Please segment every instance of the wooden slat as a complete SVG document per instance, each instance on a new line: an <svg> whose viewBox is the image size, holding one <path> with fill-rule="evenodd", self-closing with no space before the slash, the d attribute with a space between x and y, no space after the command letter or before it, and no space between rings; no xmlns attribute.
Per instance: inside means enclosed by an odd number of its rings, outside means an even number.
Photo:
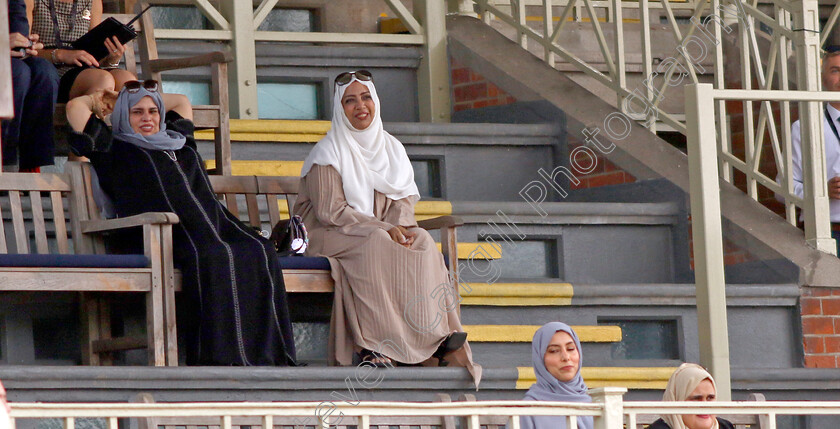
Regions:
<svg viewBox="0 0 840 429"><path fill-rule="evenodd" d="M9 190L10 208L12 217L16 248L20 254L29 253L28 238L26 231L22 212L22 208L20 196L20 192L13 190Z"/></svg>
<svg viewBox="0 0 840 429"><path fill-rule="evenodd" d="M3 210L0 206L0 253L4 254L8 253L8 249L6 239L5 223L3 220Z"/></svg>
<svg viewBox="0 0 840 429"><path fill-rule="evenodd" d="M150 274L148 269L114 269L31 267L3 267L2 279L0 279L0 291L41 291L64 292L90 291L101 292L150 292Z"/></svg>
<svg viewBox="0 0 840 429"><path fill-rule="evenodd" d="M97 340L92 343L92 349L93 353L100 353L127 350L147 348L147 340L143 337L120 337L122 338L110 339L103 339Z"/></svg>
<svg viewBox="0 0 840 429"><path fill-rule="evenodd" d="M334 287L330 271L326 270L310 270L284 269L283 272L286 289L287 292L326 293L333 292Z"/></svg>
<svg viewBox="0 0 840 429"><path fill-rule="evenodd" d="M280 213L278 205L278 200L277 195L273 194L269 194L265 196L269 217L269 221L272 227L278 223L280 219Z"/></svg>
<svg viewBox="0 0 840 429"><path fill-rule="evenodd" d="M211 185L215 193L219 194L234 193L260 193L257 179L253 176L221 176L211 175L209 177Z"/></svg>
<svg viewBox="0 0 840 429"><path fill-rule="evenodd" d="M12 189L20 191L60 191L69 192L71 188L70 184L65 175L61 174L43 173L38 174L26 173L3 173L0 177L0 189Z"/></svg>
<svg viewBox="0 0 840 429"><path fill-rule="evenodd" d="M273 176L271 177L257 177L258 192L265 194L297 194L299 191L300 177L293 177Z"/></svg>
<svg viewBox="0 0 840 429"><path fill-rule="evenodd" d="M61 192L50 192L53 214L53 220L57 245L60 254L69 254L69 246L67 234L66 219L65 220L63 200Z"/></svg>
<svg viewBox="0 0 840 429"><path fill-rule="evenodd" d="M240 213L238 208L238 204L236 196L238 194L232 193L225 193L224 196L227 209L237 217L240 217Z"/></svg>
<svg viewBox="0 0 840 429"><path fill-rule="evenodd" d="M35 236L36 250L37 254L45 254L49 253L43 207L41 197L41 193L37 191L30 191L29 195L31 207L33 228Z"/></svg>
<svg viewBox="0 0 840 429"><path fill-rule="evenodd" d="M251 226L261 228L261 224L260 213L258 202L256 194L250 193L245 195L249 222Z"/></svg>

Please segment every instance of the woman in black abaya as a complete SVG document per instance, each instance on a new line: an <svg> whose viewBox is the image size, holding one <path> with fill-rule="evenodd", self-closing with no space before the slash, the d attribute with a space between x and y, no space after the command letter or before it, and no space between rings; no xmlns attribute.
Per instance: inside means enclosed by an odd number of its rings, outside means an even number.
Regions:
<svg viewBox="0 0 840 429"><path fill-rule="evenodd" d="M67 104L68 121L74 131L70 139L73 151L90 159L104 191L112 199L117 216L127 216L147 212L175 212L181 221L173 226L174 262L182 270L185 298L179 308L179 327L187 340L187 365L295 365L295 350L282 275L273 245L235 217L216 200L193 139L192 111L185 97L172 94L164 95L175 107L166 114L166 122L161 122L165 104L156 81L130 81L119 93L105 92L75 98ZM101 119L111 107L112 132Z"/></svg>

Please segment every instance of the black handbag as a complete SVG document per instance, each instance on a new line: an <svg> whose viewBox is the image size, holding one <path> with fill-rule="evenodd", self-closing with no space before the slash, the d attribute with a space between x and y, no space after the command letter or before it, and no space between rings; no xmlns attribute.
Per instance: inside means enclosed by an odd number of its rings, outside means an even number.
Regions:
<svg viewBox="0 0 840 429"><path fill-rule="evenodd" d="M279 221L273 228L269 239L274 243L277 252L279 256L303 256L308 244L308 238L306 229L300 216L294 215L289 219Z"/></svg>

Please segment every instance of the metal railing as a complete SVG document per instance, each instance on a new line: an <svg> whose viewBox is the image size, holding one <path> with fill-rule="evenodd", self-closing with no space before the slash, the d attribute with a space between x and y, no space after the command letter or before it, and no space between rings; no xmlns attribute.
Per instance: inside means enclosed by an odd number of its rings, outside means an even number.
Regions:
<svg viewBox="0 0 840 429"><path fill-rule="evenodd" d="M418 96L421 120L429 122L448 121L450 114L448 61L446 50L446 33L445 24L446 2L437 0L414 0L414 11L409 10L400 0L383 0L403 24L410 34L401 34L272 31L259 30L260 26L278 4L280 0L261 0L255 10L251 1L224 1L218 3L218 7L208 0L151 0L147 3L162 5L194 5L208 21L213 29L156 29L154 38L164 40L205 40L220 41L230 46L235 55L230 75L231 112L233 116L245 119L258 119L257 95L256 42L293 43L313 43L420 46L423 52L418 70Z"/></svg>
<svg viewBox="0 0 840 429"><path fill-rule="evenodd" d="M663 105L666 92L686 83L698 84L710 82L715 90L736 88L756 91L764 96L719 97L703 118L703 126L714 126L718 149L720 176L731 183L736 183L736 170L744 174L746 194L759 201L762 186L784 199L786 219L792 224L798 223L796 206L803 209L807 242L824 253L837 253L829 232L828 208L824 202L826 181L823 154L822 116L816 103L804 103L798 106L805 145L811 146L803 166L804 180L818 185L807 185L804 200L793 193L791 146L792 100L806 101L810 95L790 97L794 88L807 94L820 91L819 49L840 19L840 2L833 7L820 34L818 1L748 0L629 1L560 0L460 0L462 12L473 8L484 20L555 68L566 70L571 67L615 94L615 107L655 132L662 124L687 135L686 118L682 121L683 103L674 104L669 112ZM589 24L600 55L582 52L579 38L571 37L563 44L564 31L570 31L571 21L578 21L577 31ZM673 42L673 52L655 51L651 30L659 22L651 19L652 14L660 15ZM638 32L640 52L630 52L627 48L627 26ZM742 129L743 144L733 149L733 129ZM761 170L772 164L778 171L779 183ZM726 101L741 105L736 116L727 110ZM642 59L636 63L627 61L634 53Z"/></svg>
<svg viewBox="0 0 840 429"><path fill-rule="evenodd" d="M446 427L445 417L464 418L467 429L478 429L483 425L497 428L507 423L510 429L519 429L519 416L554 415L567 416L567 428L577 428L577 416L593 416L596 429L635 428L639 414L701 414L758 415L762 429L776 429L776 415L840 415L840 402L717 402L713 403L679 402L624 402L622 396L626 389L620 388L592 389L593 403L576 403L521 401L489 401L442 403L386 402L362 402L320 403L316 402L232 403L161 403L155 404L119 403L66 404L52 403L11 403L13 420L56 418L63 420L64 429L74 429L77 418L105 418L108 429L117 429L120 419L130 418L151 420L154 424L170 426L190 424L188 420L202 417L214 419L209 425L217 425L222 429L229 429L244 424L251 426L272 427L276 425L299 427L312 423L300 422L302 418L310 418L318 428L356 426L360 429L366 429L388 417L437 417L441 419L440 427ZM237 418L252 417L245 423L238 423ZM401 426L411 426L411 420L406 418Z"/></svg>

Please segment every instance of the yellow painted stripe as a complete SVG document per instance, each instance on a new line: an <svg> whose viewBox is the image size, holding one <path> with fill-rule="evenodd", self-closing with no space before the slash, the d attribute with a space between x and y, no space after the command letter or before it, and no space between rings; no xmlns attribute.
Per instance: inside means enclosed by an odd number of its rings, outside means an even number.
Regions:
<svg viewBox="0 0 840 429"><path fill-rule="evenodd" d="M604 387L610 386L625 387L629 389L664 389L670 376L677 369L673 367L582 367L581 374L589 388ZM532 367L518 367L518 379L516 385L516 389L527 389L537 381Z"/></svg>
<svg viewBox="0 0 840 429"><path fill-rule="evenodd" d="M231 141L264 141L287 142L316 142L322 138L330 128L330 121L312 120L254 120L230 119ZM200 130L195 133L197 139L204 140L212 140L214 136L214 130Z"/></svg>
<svg viewBox="0 0 840 429"><path fill-rule="evenodd" d="M424 201L420 200L415 206L415 218L418 220L422 220L452 214L452 206L450 202L446 201ZM278 200L279 209L280 213L288 214L289 210L285 200ZM485 246L485 248L492 247L490 246Z"/></svg>
<svg viewBox="0 0 840 429"><path fill-rule="evenodd" d="M463 299L462 305L514 306L537 306L570 305L573 295L573 286L568 283L497 283L493 284L481 283L468 283L461 285L460 292Z"/></svg>
<svg viewBox="0 0 840 429"><path fill-rule="evenodd" d="M463 330L468 333L470 342L531 342L535 333L540 327L540 325L464 325ZM617 342L622 340L622 332L620 326L574 326L573 329L577 334L581 342Z"/></svg>
<svg viewBox="0 0 840 429"><path fill-rule="evenodd" d="M300 176L301 170L303 165L303 161L278 161L274 160L270 161L250 160L234 160L231 162L232 170L232 174L238 176L292 176L296 177ZM215 160L205 160L205 168L210 169L215 168Z"/></svg>
<svg viewBox="0 0 840 429"><path fill-rule="evenodd" d="M502 256L501 249L496 249L489 246L484 246L480 243L471 243L466 242L462 243L457 243L457 252L458 258L463 260L472 258L473 259L487 260L500 259ZM473 252L481 246L486 252ZM438 250L441 251L441 244L437 243Z"/></svg>
<svg viewBox="0 0 840 429"><path fill-rule="evenodd" d="M448 201L428 201L420 200L415 206L415 215L433 215L435 216L452 215L452 204Z"/></svg>

